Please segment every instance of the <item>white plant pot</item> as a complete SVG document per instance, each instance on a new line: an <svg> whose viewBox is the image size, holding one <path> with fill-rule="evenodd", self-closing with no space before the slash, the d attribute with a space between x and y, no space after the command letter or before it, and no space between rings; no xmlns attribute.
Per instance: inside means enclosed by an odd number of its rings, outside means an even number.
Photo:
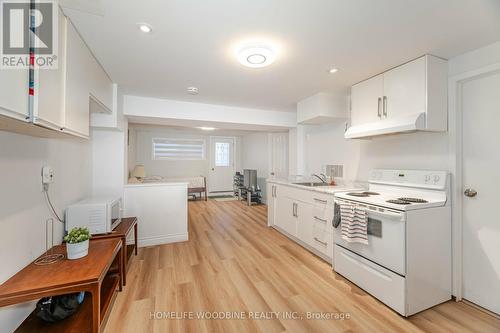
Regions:
<svg viewBox="0 0 500 333"><path fill-rule="evenodd" d="M88 253L89 244L89 240L86 240L86 241L78 243L70 244L71 243L66 243L67 251L67 258L70 259L78 259L86 256Z"/></svg>

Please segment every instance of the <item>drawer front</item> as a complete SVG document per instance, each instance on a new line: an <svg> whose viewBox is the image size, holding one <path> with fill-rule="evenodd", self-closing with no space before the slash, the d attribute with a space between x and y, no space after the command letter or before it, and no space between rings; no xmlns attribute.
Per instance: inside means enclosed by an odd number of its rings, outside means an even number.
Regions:
<svg viewBox="0 0 500 333"><path fill-rule="evenodd" d="M334 195L332 194L326 194L315 192L310 192L309 198L310 202L316 206L317 207L323 209L333 209L334 205Z"/></svg>
<svg viewBox="0 0 500 333"><path fill-rule="evenodd" d="M327 231L331 233L332 231L333 233L333 228L332 223L334 212L333 208L329 208L325 209L318 207L314 204L312 207L312 212L313 222L320 222L327 226L328 226Z"/></svg>
<svg viewBox="0 0 500 333"><path fill-rule="evenodd" d="M313 231L312 246L317 250L324 254L330 258L333 258L333 237L332 233L326 232L324 224L320 222L315 222L313 226Z"/></svg>
<svg viewBox="0 0 500 333"><path fill-rule="evenodd" d="M405 279L402 277L382 267L355 254L337 245L336 244L334 253L335 271L339 273L384 303L402 315L406 315L405 304Z"/></svg>

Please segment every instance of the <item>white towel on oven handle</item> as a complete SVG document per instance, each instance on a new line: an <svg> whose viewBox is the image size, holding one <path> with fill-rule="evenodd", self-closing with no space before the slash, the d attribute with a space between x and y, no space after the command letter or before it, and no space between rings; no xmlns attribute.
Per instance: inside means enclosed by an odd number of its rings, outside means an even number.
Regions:
<svg viewBox="0 0 500 333"><path fill-rule="evenodd" d="M342 239L346 241L351 243L355 243L368 244L368 216L366 210L354 204L344 203L340 203L341 225L341 235Z"/></svg>

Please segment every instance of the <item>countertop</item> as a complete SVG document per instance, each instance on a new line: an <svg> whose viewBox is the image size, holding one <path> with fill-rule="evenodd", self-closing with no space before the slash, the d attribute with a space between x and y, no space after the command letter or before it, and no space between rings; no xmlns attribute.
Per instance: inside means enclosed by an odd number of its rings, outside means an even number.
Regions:
<svg viewBox="0 0 500 333"><path fill-rule="evenodd" d="M145 183L129 183L124 185L125 188L145 187L164 186L181 186L183 185L187 187L189 183L187 182L147 182Z"/></svg>
<svg viewBox="0 0 500 333"><path fill-rule="evenodd" d="M337 192L342 192L358 190L363 190L364 188L351 182L347 184L341 184L333 186L315 186L317 187L300 185L293 183L304 182L317 182L313 180L297 180L281 179L271 178L266 180L266 182L271 183L294 187L299 189L328 194L333 194Z"/></svg>

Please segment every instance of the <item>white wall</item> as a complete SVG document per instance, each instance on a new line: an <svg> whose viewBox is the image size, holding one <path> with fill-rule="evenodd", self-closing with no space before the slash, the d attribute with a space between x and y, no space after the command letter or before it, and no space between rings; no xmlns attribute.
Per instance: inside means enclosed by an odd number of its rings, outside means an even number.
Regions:
<svg viewBox="0 0 500 333"><path fill-rule="evenodd" d="M347 140L343 138L344 132L344 123L339 123L317 126L309 126L305 127L304 158L304 175L309 176L313 173L324 172L325 164L344 164L344 178L348 180L355 180L366 181L370 170L374 168L421 169L449 170L448 143L448 133L430 133L424 132L380 137L369 140Z"/></svg>
<svg viewBox="0 0 500 333"><path fill-rule="evenodd" d="M265 132L257 132L242 136L241 141L241 163L242 169L257 169L258 183L262 191L263 201L266 202L267 195L266 194L266 178L268 178L269 172L269 146L268 142L269 138L269 134Z"/></svg>
<svg viewBox="0 0 500 333"><path fill-rule="evenodd" d="M449 132L441 133L422 132L407 134L400 134L374 138L370 140L347 140L343 139L344 123L340 122L319 126L304 126L305 135L303 137L303 159L299 153L297 157L298 171L303 166L303 174L307 176L313 173L320 172L325 164L344 164L345 179L366 181L368 177L368 171L374 168L428 169L445 170L450 171ZM449 60L449 76L455 75L491 64L500 62L500 42L481 48ZM290 150L299 149L301 135L296 135L297 141L295 148L291 146ZM302 126L298 126L298 132ZM291 165L296 161L290 161Z"/></svg>
<svg viewBox="0 0 500 333"><path fill-rule="evenodd" d="M127 150L127 179L133 170L136 164L136 156L137 138L137 134L135 128L131 126L130 125L128 129Z"/></svg>
<svg viewBox="0 0 500 333"><path fill-rule="evenodd" d="M241 170L241 140L239 136L235 135L240 133L222 132L216 132L209 134L187 129L167 127L131 126L135 140L130 140L129 153L131 155L135 153L135 157L129 156L129 163L134 164L144 164L148 176L157 175L167 177L186 177L202 175L208 177L210 150L210 136L233 136L236 138L235 143L235 164L236 170ZM205 160L152 160L152 139L157 137L162 138L185 139L199 139L205 141Z"/></svg>
<svg viewBox="0 0 500 333"><path fill-rule="evenodd" d="M107 130L101 129L94 129L91 131L93 162L92 166L93 186L93 195L98 196L103 195L123 196L123 186L126 182L128 175L126 168L127 161L126 152L127 144L126 146L127 135L126 131Z"/></svg>
<svg viewBox="0 0 500 333"><path fill-rule="evenodd" d="M276 128L282 127L287 128L296 126L296 114L291 112L286 112L219 105L212 104L198 103L134 96L126 95L124 98L124 114L128 116L148 118L158 125L164 119L168 119L182 121L189 121L202 122L200 125L191 125L194 126L204 126L203 122L208 122L215 123L217 128L229 128L236 129L235 125L243 125L243 129L250 129L251 126L268 126ZM227 123L232 127L222 127Z"/></svg>
<svg viewBox="0 0 500 333"><path fill-rule="evenodd" d="M0 131L0 172L2 179L0 190L0 220L1 224L0 241L0 283L2 283L45 251L45 222L47 218L52 217L44 200L41 183L41 169L43 165L49 165L53 167L55 172L55 181L50 188L51 198L59 214L62 214L64 207L91 194L92 178L92 162L91 145L87 140L67 138L63 139L43 139ZM33 303L25 303L21 305L0 308L0 332L12 332L33 309ZM58 244L62 240L63 228L62 224L55 222L55 240Z"/></svg>

